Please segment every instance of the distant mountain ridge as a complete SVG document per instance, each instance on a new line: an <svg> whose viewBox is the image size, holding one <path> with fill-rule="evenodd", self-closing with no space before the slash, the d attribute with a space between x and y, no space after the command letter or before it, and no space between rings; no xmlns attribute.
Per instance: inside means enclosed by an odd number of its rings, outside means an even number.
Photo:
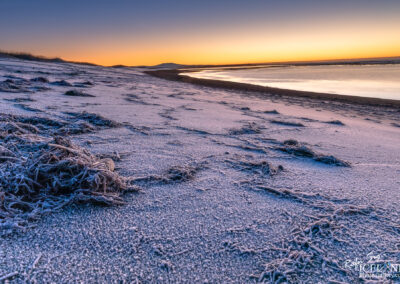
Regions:
<svg viewBox="0 0 400 284"><path fill-rule="evenodd" d="M165 69L163 68L168 69L177 69L186 67L189 65L185 65L173 63L161 63L163 64L154 65L156 66L151 66L152 68L156 68L161 69L159 68Z"/></svg>

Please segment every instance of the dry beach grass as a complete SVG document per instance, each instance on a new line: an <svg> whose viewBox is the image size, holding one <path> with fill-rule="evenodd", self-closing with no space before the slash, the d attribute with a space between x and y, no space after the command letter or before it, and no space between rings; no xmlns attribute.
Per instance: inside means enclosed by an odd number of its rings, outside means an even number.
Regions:
<svg viewBox="0 0 400 284"><path fill-rule="evenodd" d="M90 122L64 122L40 118L31 118L8 115L0 115L0 135L1 139L0 152L0 229L2 233L24 228L31 221L36 220L42 215L61 208L66 205L73 203L89 202L103 205L122 204L121 193L129 189L128 180L114 172L114 161L108 158L101 159L82 148L75 145L67 138L57 135L68 133L83 133L93 131L99 124L111 126L115 126L116 124L86 113L87 114L75 114L75 117L85 118Z"/></svg>

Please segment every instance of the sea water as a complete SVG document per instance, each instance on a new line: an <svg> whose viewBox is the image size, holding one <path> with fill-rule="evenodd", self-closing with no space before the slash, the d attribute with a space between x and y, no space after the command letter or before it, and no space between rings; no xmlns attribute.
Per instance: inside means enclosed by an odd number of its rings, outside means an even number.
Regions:
<svg viewBox="0 0 400 284"><path fill-rule="evenodd" d="M353 96L370 97L376 98L400 100L400 64L373 64L369 65L325 65L303 66L268 66L255 68L239 69L214 69L204 70L197 72L183 73L190 76L198 78L220 80L243 83L286 89Z"/></svg>

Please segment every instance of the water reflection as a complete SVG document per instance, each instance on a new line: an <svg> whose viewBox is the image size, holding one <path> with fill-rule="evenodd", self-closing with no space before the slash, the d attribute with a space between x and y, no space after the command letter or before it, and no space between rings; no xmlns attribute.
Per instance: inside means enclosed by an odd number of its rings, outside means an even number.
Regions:
<svg viewBox="0 0 400 284"><path fill-rule="evenodd" d="M300 66L278 67L269 67L253 69L225 70L204 70L199 72L189 73L185 74L197 78L221 80L259 85L285 89L289 89L346 95L367 97L371 97L400 100L400 64L377 64L375 65L339 65L317 66Z"/></svg>

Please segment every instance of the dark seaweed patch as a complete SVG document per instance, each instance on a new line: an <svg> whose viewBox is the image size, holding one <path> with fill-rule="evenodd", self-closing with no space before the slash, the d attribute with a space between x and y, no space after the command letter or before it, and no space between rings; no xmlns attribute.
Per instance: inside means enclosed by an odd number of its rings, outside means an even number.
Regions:
<svg viewBox="0 0 400 284"><path fill-rule="evenodd" d="M302 127L306 127L301 123L287 121L275 120L271 120L270 122L274 124L282 125L287 126Z"/></svg>
<svg viewBox="0 0 400 284"><path fill-rule="evenodd" d="M76 90L70 90L64 93L65 96L84 97L94 97L96 96L86 93Z"/></svg>

